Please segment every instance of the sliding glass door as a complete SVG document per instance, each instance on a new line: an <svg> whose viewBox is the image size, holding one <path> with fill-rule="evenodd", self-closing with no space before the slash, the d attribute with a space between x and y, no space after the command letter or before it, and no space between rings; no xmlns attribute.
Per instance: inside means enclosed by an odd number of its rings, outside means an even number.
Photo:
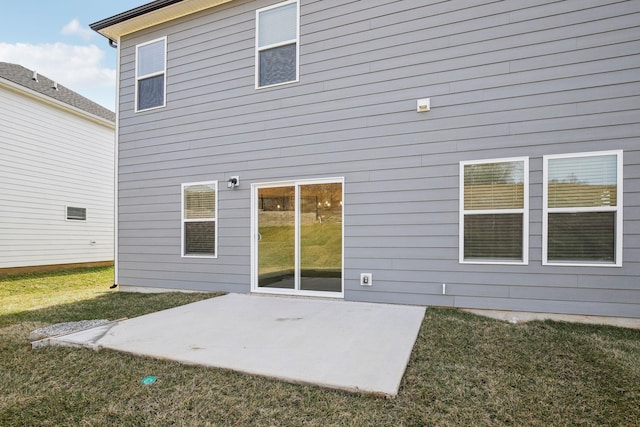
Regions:
<svg viewBox="0 0 640 427"><path fill-rule="evenodd" d="M256 186L254 196L254 217L256 232L254 247L256 274L254 291L297 294L319 294L323 293L342 294L343 200L343 182L313 181L302 181L284 184Z"/></svg>

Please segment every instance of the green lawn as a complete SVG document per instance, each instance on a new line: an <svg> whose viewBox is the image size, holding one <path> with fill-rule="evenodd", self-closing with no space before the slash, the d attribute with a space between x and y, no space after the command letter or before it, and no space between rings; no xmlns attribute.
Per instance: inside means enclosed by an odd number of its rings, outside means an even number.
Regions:
<svg viewBox="0 0 640 427"><path fill-rule="evenodd" d="M96 425L133 426L153 425L330 426L409 426L512 425L519 426L606 425L631 426L640 425L640 330L550 322L536 322L514 325L448 309L428 309L397 398L392 400L292 384L228 371L181 365L175 362L147 359L109 351L61 348L29 349L28 334L33 329L51 323L86 319L131 317L212 296L203 294L140 295L109 291L112 272L109 268L0 279L0 426ZM158 381L151 386L139 383L147 375L157 375Z"/></svg>

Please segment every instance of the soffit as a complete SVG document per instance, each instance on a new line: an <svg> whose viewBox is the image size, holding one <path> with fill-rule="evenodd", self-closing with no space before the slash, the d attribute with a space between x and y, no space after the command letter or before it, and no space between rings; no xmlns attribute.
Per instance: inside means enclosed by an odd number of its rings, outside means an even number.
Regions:
<svg viewBox="0 0 640 427"><path fill-rule="evenodd" d="M118 15L114 17L102 21L115 20L114 24L95 30L102 35L116 42L122 36L188 15L210 8L232 1L233 0L183 0L143 14L137 15L133 13L136 9L122 13L122 20L117 19ZM100 22L91 25L94 26L100 24ZM130 12L133 16L127 17Z"/></svg>

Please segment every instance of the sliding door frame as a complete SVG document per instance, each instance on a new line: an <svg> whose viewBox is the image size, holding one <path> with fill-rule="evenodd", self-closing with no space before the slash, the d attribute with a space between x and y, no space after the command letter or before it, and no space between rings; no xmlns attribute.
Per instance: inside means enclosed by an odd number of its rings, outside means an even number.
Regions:
<svg viewBox="0 0 640 427"><path fill-rule="evenodd" d="M265 294L276 294L302 296L336 298L344 298L344 210L345 206L344 197L344 177L334 177L330 178L306 179L257 183L251 184L251 292ZM316 184L341 184L342 195L341 246L341 292L300 290L300 205L300 187L306 185L313 185ZM294 289L259 287L258 272L258 244L259 240L258 225L259 210L258 189L295 186L295 262L294 266L295 274L295 284Z"/></svg>

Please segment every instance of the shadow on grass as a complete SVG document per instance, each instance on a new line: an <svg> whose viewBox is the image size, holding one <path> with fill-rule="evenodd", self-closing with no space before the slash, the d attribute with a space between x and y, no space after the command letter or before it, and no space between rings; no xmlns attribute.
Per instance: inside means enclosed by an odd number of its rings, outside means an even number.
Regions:
<svg viewBox="0 0 640 427"><path fill-rule="evenodd" d="M0 328L22 322L39 322L51 324L84 320L101 319L114 320L124 318L130 318L222 295L218 293L168 293L152 294L130 293L113 291L104 293L92 298L70 303L51 306L44 308L0 315Z"/></svg>
<svg viewBox="0 0 640 427"><path fill-rule="evenodd" d="M79 274L93 274L91 273L99 274L111 272L113 271L113 266L105 266L101 267L82 267L66 269L44 271L24 272L7 273L7 274L0 273L0 281L9 282L21 281L27 279L37 279L48 278L46 279L61 277L73 276Z"/></svg>

